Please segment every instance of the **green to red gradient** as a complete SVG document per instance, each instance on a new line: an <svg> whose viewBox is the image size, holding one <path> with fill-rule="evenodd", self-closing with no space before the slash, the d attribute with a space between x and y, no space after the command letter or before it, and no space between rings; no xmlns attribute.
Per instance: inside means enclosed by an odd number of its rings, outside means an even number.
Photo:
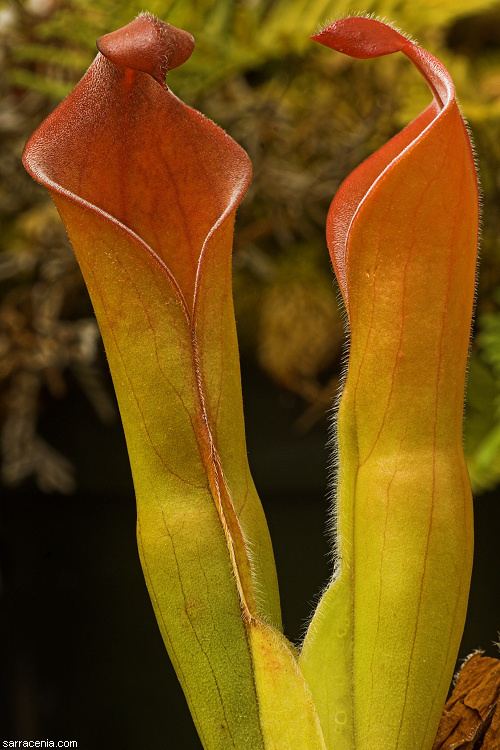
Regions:
<svg viewBox="0 0 500 750"><path fill-rule="evenodd" d="M187 699L204 747L211 750L230 748L268 749L292 740L311 750L324 748L316 712L293 651L281 632L281 616L273 555L266 523L249 471L246 454L238 356L231 288L231 249L235 212L249 185L252 170L246 153L219 127L179 100L164 83L165 73L188 58L195 44L190 34L144 13L129 25L98 40L99 55L75 89L31 137L24 154L24 164L31 175L49 190L64 221L90 293L103 337L123 422L133 473L138 512L137 534L142 566L162 635Z"/></svg>
<svg viewBox="0 0 500 750"><path fill-rule="evenodd" d="M246 454L238 354L231 290L231 251L235 213L252 179L248 155L216 125L178 99L164 83L166 73L188 59L195 43L190 34L143 13L133 23L98 40L99 54L74 91L35 132L25 148L24 163L31 175L49 190L64 221L90 293L103 337L124 426L137 496L139 549L144 573L160 629L206 750L430 750L454 667L465 616L472 558L471 494L462 449L463 398L474 291L478 220L477 184L470 142L448 73L437 59L390 27L372 19L350 18L335 22L314 39L352 57L364 58L403 52L428 82L434 100L422 114L352 173L337 192L327 219L327 241L348 318L350 337L348 368L338 414L338 475L335 540L336 571L312 619L299 658L282 633L276 571L266 522L250 475Z"/></svg>
<svg viewBox="0 0 500 750"><path fill-rule="evenodd" d="M464 624L471 570L473 539L471 493L462 448L464 384L473 305L478 227L478 188L471 146L449 74L437 59L387 25L369 18L349 18L335 22L313 39L352 57L366 58L402 52L414 63L430 87L434 100L422 114L347 177L331 204L327 225L327 242L348 317L350 344L347 372L338 412L338 482L336 494L336 570L309 627L300 661L316 702L328 748L334 750L424 750L431 747L451 679Z"/></svg>

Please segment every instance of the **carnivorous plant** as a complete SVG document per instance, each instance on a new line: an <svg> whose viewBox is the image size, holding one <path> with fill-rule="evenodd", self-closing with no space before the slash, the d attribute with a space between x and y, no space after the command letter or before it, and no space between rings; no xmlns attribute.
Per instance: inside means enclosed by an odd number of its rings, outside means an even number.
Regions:
<svg viewBox="0 0 500 750"><path fill-rule="evenodd" d="M338 190L328 216L326 237L347 317L350 341L348 365L337 417L338 468L333 529L336 564L333 578L323 594L299 651L283 636L274 559L264 514L250 475L246 454L237 344L231 290L231 250L235 213L252 179L248 155L221 129L178 99L164 82L167 72L187 61L195 44L190 34L144 13L127 26L100 38L94 63L67 99L41 125L25 147L24 164L32 176L49 190L65 224L89 290L104 341L128 445L137 499L137 538L143 570L163 639L184 691L202 743L207 750L419 750L431 748L452 674L464 622L472 557L471 497L461 444L464 383L474 291L478 212L477 184L470 142L448 73L437 59L392 28L368 17L337 20L314 38L323 44L353 57L365 58L402 52L413 62L430 87L434 99L422 114L353 172Z"/></svg>

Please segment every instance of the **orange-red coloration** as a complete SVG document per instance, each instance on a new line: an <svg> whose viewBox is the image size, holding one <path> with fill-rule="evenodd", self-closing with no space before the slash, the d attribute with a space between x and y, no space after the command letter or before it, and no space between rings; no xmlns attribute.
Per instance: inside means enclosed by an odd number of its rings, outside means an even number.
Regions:
<svg viewBox="0 0 500 750"><path fill-rule="evenodd" d="M393 28L373 19L353 17L336 21L311 37L315 41L352 57L366 59L393 53L403 48L407 40Z"/></svg>
<svg viewBox="0 0 500 750"><path fill-rule="evenodd" d="M194 39L190 33L163 22L148 14L142 14L126 26L105 35L97 40L97 47L100 52L118 67L131 69L148 73L162 84L168 71L180 66L191 56L194 48Z"/></svg>
<svg viewBox="0 0 500 750"><path fill-rule="evenodd" d="M478 224L478 190L470 139L457 105L452 80L440 61L387 25L369 18L349 18L337 21L313 38L352 57L365 58L403 52L424 76L434 99L423 113L346 178L331 204L327 222L327 241L348 316L350 339L348 369L338 413L337 573L318 608L305 641L301 664L313 690L328 746L340 750L420 750L431 747L452 674L464 622L472 559L472 510L470 488L462 448L463 397L474 293ZM346 720L339 728L326 708L336 704L345 712Z"/></svg>
<svg viewBox="0 0 500 750"><path fill-rule="evenodd" d="M428 52L410 41L394 29L376 20L359 17L339 20L311 38L322 44L350 56L358 58L368 58L386 55L401 51L410 59L423 74L434 95L434 100L427 109L404 129L353 171L338 190L330 208L327 227L327 238L335 270L344 298L347 303L345 279L347 237L350 225L362 200L385 169L397 158L401 158L407 147L413 144L442 110L448 109L454 113L453 119L462 120L457 108L453 83L448 73L441 63Z"/></svg>
<svg viewBox="0 0 500 750"><path fill-rule="evenodd" d="M103 337L123 421L131 462L138 505L138 541L143 569L165 642L182 684L204 745L208 748L242 746L244 741L263 749L247 627L263 620L280 628L280 609L273 555L265 519L249 471L246 454L238 356L231 289L231 248L235 213L251 180L251 165L245 152L216 125L178 99L163 83L164 73L188 59L194 45L191 35L145 13L126 27L99 39L99 54L76 88L41 125L26 145L23 160L28 172L49 190L63 219L89 289Z"/></svg>

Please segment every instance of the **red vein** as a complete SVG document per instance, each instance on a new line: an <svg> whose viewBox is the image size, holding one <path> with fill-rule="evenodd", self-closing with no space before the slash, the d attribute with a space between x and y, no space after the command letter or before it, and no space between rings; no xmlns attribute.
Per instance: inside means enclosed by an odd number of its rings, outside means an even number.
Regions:
<svg viewBox="0 0 500 750"><path fill-rule="evenodd" d="M196 711L195 704L191 697L190 690L181 665L181 661L178 657L172 640L170 636L169 629L160 606L157 594L149 568L145 552L144 543L142 537L142 530L139 516L137 519L137 531L138 545L141 552L141 556L143 567L145 577L151 597L155 606L155 612L161 623L164 637L167 642L169 650L175 663L175 668L178 673L195 722L203 745L205 746L204 732L202 723L199 719Z"/></svg>
<svg viewBox="0 0 500 750"><path fill-rule="evenodd" d="M399 357L401 353L403 340L404 324L406 313L406 290L408 270L413 251L416 243L416 221L414 221L412 229L411 241L409 243L403 268L401 303L401 314L400 319L401 323L399 328L398 341L391 374L389 392L386 405L383 411L382 419L371 447L366 455L360 463L359 468L366 464L373 453L380 439L388 417L390 404L393 396L397 372L400 366ZM429 180L421 194L414 208L414 216L416 217L423 204L430 186L438 180L440 176L440 168L438 168L433 178ZM447 151L443 159L443 165L446 163Z"/></svg>
<svg viewBox="0 0 500 750"><path fill-rule="evenodd" d="M390 505L390 498L392 485L397 475L401 458L401 451L407 432L407 425L401 437L394 469L386 489L386 497L384 523L381 546L382 550L380 558L379 573L378 599L377 606L377 623L370 664L371 680L370 709L369 713L370 723L368 730L369 737L372 720L372 714L371 709L373 704L374 684L374 666L375 654L377 650L380 630L383 576L383 572L386 554L386 544Z"/></svg>
<svg viewBox="0 0 500 750"><path fill-rule="evenodd" d="M206 660L213 678L226 725L233 747L236 748L235 740L226 714L225 705L218 679L210 658L198 634L197 630L193 624L189 611L189 607L185 606L184 610L197 643ZM161 512L164 523L164 527L169 537L176 566L179 583L184 602L188 601L185 591L178 559L173 537L164 518L163 508Z"/></svg>
<svg viewBox="0 0 500 750"><path fill-rule="evenodd" d="M454 228L450 242L450 247L448 255L448 272L438 344L435 390L433 437L431 502L424 553L424 565L420 582L415 625L406 675L403 707L401 712L396 741L396 748L399 746L408 699L409 683L421 614L424 590L424 583L427 576L430 541L432 534L433 526L436 486L436 452L439 393L441 385L442 371L443 349L445 322L448 315L448 304L450 296L452 277L452 271L454 256L453 252L454 246L452 241L459 224L455 219ZM456 212L463 201L464 175L463 171L459 192L458 204ZM451 148L449 140L448 150Z"/></svg>
<svg viewBox="0 0 500 750"><path fill-rule="evenodd" d="M157 456L166 472L169 473L183 483L200 490L200 485L195 484L186 479L174 471L167 464L164 457L154 443L147 427L146 420L136 393L127 371L124 358L117 340L112 322L107 310L102 293L92 266L87 261L87 268L90 272L94 280L95 287L100 299L103 311L108 319L109 326L116 350L120 358L122 365L124 374L129 386L132 395L141 418L141 422L150 444L156 456Z"/></svg>

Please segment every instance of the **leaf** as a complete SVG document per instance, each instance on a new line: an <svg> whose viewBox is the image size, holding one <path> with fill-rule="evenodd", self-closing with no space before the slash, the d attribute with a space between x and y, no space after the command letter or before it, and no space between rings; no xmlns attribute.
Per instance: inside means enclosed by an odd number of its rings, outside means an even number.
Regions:
<svg viewBox="0 0 500 750"><path fill-rule="evenodd" d="M319 720L312 696L306 685L294 653L285 638L278 632L257 622L250 628L250 634L255 671L255 679L266 750L305 750L310 749L326 750Z"/></svg>
<svg viewBox="0 0 500 750"><path fill-rule="evenodd" d="M331 206L327 224L327 241L347 313L350 333L350 347L347 374L338 412L338 481L335 514L336 570L308 629L299 662L313 692L328 747L337 750L424 750L431 747L452 675L464 623L472 559L472 520L470 488L462 450L463 393L474 291L478 219L477 184L470 142L456 102L452 80L439 61L390 27L369 18L351 18L335 22L313 38L352 57L365 58L403 52L423 75L433 94L433 102L421 115L354 171L341 186Z"/></svg>
<svg viewBox="0 0 500 750"><path fill-rule="evenodd" d="M24 163L31 175L49 190L64 221L87 284L102 333L124 425L137 496L139 549L144 573L162 634L205 748L272 748L277 739L268 744L270 713L283 709L293 714L309 739L301 748L324 748L314 707L292 651L280 633L280 609L273 555L265 518L250 475L246 456L237 345L231 291L231 245L235 212L249 184L251 169L247 154L218 127L179 100L162 82L167 70L183 63L193 51L193 39L188 33L143 14L127 26L98 40L100 53L74 91L35 132L24 151ZM285 687L289 683L295 686L291 701ZM266 650L275 655L268 665Z"/></svg>

